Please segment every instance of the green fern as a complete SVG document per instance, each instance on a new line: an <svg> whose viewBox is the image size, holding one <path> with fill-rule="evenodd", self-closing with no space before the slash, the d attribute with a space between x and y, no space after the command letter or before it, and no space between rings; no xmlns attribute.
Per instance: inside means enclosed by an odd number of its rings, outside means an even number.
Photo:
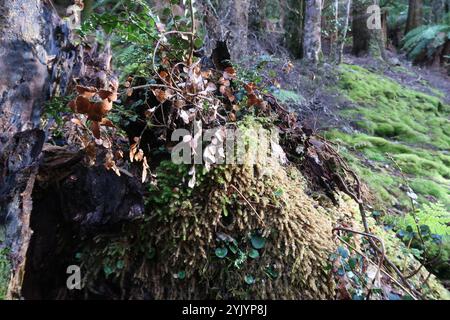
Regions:
<svg viewBox="0 0 450 320"><path fill-rule="evenodd" d="M428 25L419 27L409 32L403 40L403 48L407 53L408 57L416 62L425 58L431 59L446 42L450 41L450 25L444 24L439 25Z"/></svg>

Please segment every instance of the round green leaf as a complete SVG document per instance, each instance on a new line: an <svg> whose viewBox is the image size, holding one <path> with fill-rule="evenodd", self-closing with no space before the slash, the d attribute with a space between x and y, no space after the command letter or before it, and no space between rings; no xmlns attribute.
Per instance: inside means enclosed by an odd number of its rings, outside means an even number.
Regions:
<svg viewBox="0 0 450 320"><path fill-rule="evenodd" d="M180 281L181 280L185 279L186 275L186 272L184 271L180 271L179 273L178 271L177 277Z"/></svg>
<svg viewBox="0 0 450 320"><path fill-rule="evenodd" d="M260 257L260 256L259 252L255 249L251 249L249 253L248 254L249 257L253 259L256 259Z"/></svg>
<svg viewBox="0 0 450 320"><path fill-rule="evenodd" d="M257 235L253 235L251 238L251 242L252 246L256 249L261 249L265 246L265 242L266 240L262 237Z"/></svg>
<svg viewBox="0 0 450 320"><path fill-rule="evenodd" d="M125 264L123 260L119 260L118 262L117 260L116 267L118 269L123 269L125 265Z"/></svg>
<svg viewBox="0 0 450 320"><path fill-rule="evenodd" d="M254 277L250 275L246 275L244 281L245 279L245 282L249 285L251 285L255 283L255 279Z"/></svg>
<svg viewBox="0 0 450 320"><path fill-rule="evenodd" d="M226 257L228 253L228 249L224 247L225 248L217 248L215 251L216 256L221 259L225 258Z"/></svg>

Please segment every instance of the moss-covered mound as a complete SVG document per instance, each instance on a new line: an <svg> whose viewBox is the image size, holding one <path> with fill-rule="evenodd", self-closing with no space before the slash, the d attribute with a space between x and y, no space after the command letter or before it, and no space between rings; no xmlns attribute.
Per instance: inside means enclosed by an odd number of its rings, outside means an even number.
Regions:
<svg viewBox="0 0 450 320"><path fill-rule="evenodd" d="M333 289L326 272L327 258L335 248L331 236L332 220L305 194L301 176L295 168L287 170L276 163L263 166L230 166L216 169L206 176L207 185L197 187L192 198L181 203L173 214L157 215L154 219L156 244L165 250L158 255L158 261L148 271L149 278L153 281L152 290L155 298L205 298L290 299L333 298ZM185 272L185 277L172 276L180 271ZM163 293L159 288L166 288Z"/></svg>
<svg viewBox="0 0 450 320"><path fill-rule="evenodd" d="M150 217L142 231L147 245L155 249L155 257L139 270L139 277L151 297L158 299L227 299L231 298L246 299L330 299L334 297L334 286L327 272L328 257L336 249L332 237L332 221L325 211L305 193L304 179L296 168L282 166L275 158L259 157L254 165L225 165L213 167L211 172L197 172L197 185L191 190L185 187L188 169L165 161L158 169L158 186L152 187L148 204Z"/></svg>
<svg viewBox="0 0 450 320"><path fill-rule="evenodd" d="M215 166L208 172L197 169L197 182L193 190L187 187L190 168L164 161L157 169L158 183L150 187L147 218L128 227L120 234L98 236L84 244L82 251L79 255L84 269L89 271L84 280L86 288L97 291L109 282L117 291L117 297L136 299L331 299L339 298L337 286L339 278L351 276L357 270L349 270L337 276L331 257L339 251L339 245L333 234L333 227L343 224L351 227L355 230L363 230L358 209L354 202L346 197L339 196L340 207L336 207L324 199L322 204L312 199L303 174L293 165L282 165L274 158L259 157L255 165L227 165ZM385 240L389 259L393 257L396 264L406 272L412 271L419 264L400 241L392 240L394 233L378 228L372 220L371 229ZM427 270L422 270L411 280L415 288L425 293L425 297L438 299L446 296L447 292L434 277L428 278ZM363 238L356 237L359 248L368 246ZM369 264L365 261L361 277L367 277L365 270ZM349 247L351 253L358 255Z"/></svg>

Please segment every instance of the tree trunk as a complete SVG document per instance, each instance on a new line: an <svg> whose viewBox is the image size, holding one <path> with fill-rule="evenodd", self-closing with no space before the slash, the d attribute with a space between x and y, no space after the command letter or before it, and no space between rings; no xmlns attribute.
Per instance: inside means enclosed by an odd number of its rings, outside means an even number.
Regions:
<svg viewBox="0 0 450 320"><path fill-rule="evenodd" d="M349 24L350 15L351 9L351 0L347 0L345 5L345 9L343 21L343 26L341 32L339 32L338 40L338 44L337 46L338 50L337 59L337 63L340 64L342 63L344 50L345 42L347 35Z"/></svg>
<svg viewBox="0 0 450 320"><path fill-rule="evenodd" d="M306 2L305 15L305 24L303 42L303 47L304 57L309 60L315 63L319 62L321 50L321 26L322 4L322 0L311 0Z"/></svg>
<svg viewBox="0 0 450 320"><path fill-rule="evenodd" d="M44 132L39 129L41 112L45 100L49 97L50 83L50 74L46 64L50 56L56 54L56 41L55 28L57 20L49 3L45 1L33 0L0 0L0 48L2 55L0 62L0 72L2 76L0 82L0 158L0 224L4 224L6 228L6 245L11 251L12 277L9 293L9 297L20 297L18 290L21 285L27 248L32 232L29 227L32 204L31 195L38 167L39 158L45 138Z"/></svg>
<svg viewBox="0 0 450 320"><path fill-rule="evenodd" d="M216 45L216 41L222 41L229 40L232 60L240 61L243 55L247 54L248 44L249 18L250 0L239 0L221 1L203 0L199 2L202 8L204 24L207 31L206 40L206 46L207 51L211 51Z"/></svg>
<svg viewBox="0 0 450 320"><path fill-rule="evenodd" d="M51 95L63 95L69 87L73 77L83 72L81 51L74 47L70 41L71 31L67 24L60 19L49 0L0 0L0 50L2 58L0 62L0 132L0 226L6 229L4 246L10 249L10 258L12 273L8 291L8 298L20 298L28 247L33 232L30 227L30 217L33 205L32 193L41 157L41 153L46 134L40 127L40 120L44 105Z"/></svg>
<svg viewBox="0 0 450 320"><path fill-rule="evenodd" d="M406 34L412 30L422 25L423 21L423 0L409 0L408 16L406 26L405 34Z"/></svg>
<svg viewBox="0 0 450 320"><path fill-rule="evenodd" d="M231 7L230 22L229 27L230 33L231 47L231 56L233 60L238 61L247 53L248 49L248 22L249 16L248 16L250 5L250 0L232 0Z"/></svg>
<svg viewBox="0 0 450 320"><path fill-rule="evenodd" d="M381 21L381 13L378 6L379 2L376 0L354 0L352 12L353 16L352 26L353 38L353 54L357 56L368 55L375 57L381 57L385 60L385 47L383 39Z"/></svg>

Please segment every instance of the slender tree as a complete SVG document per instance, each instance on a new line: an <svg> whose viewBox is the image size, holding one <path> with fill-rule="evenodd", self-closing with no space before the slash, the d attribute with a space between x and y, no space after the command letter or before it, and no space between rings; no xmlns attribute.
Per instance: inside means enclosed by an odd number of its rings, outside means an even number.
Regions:
<svg viewBox="0 0 450 320"><path fill-rule="evenodd" d="M303 41L303 46L304 58L305 58L315 63L319 62L321 51L321 26L322 4L322 0L310 0L306 1L305 14L305 23Z"/></svg>
<svg viewBox="0 0 450 320"><path fill-rule="evenodd" d="M343 55L346 37L348 32L349 22L351 10L351 6L352 0L346 0L344 14L343 20L343 24L342 28L339 32L337 48L338 52L337 53L337 64L341 64L343 59Z"/></svg>

